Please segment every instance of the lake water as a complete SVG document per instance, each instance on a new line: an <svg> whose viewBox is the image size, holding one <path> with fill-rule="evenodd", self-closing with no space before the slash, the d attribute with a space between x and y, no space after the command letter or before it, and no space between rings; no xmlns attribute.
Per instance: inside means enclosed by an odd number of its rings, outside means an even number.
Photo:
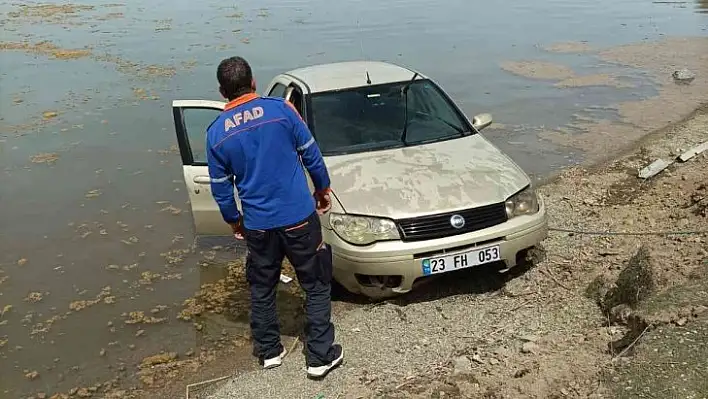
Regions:
<svg viewBox="0 0 708 399"><path fill-rule="evenodd" d="M669 36L708 36L708 1L660 5L649 0L556 0L492 2L476 0L451 0L445 3L416 0L337 2L321 0L270 0L234 5L220 1L133 1L111 4L85 0L86 9L65 8L62 14L28 3L0 2L3 33L0 59L0 305L0 398L20 398L40 391L59 392L108 380L121 373L129 376L143 357L165 350L183 352L200 347L203 337L191 324L175 319L183 303L209 276L200 265L204 254L185 254L179 263L168 257L189 247L194 238L173 130L170 103L173 99L219 99L215 77L216 64L226 56L241 55L251 62L261 89L279 72L308 64L359 59L385 60L408 65L436 79L468 113L491 112L497 122L514 129L494 129L484 134L536 177L583 160L583 153L554 147L537 139L538 131L563 125L588 107L598 110L593 118L613 118L603 106L652 94L657 90L637 71L621 70L622 75L638 84L632 90L609 87L557 88L547 82L513 75L499 68L502 62L529 59L564 64L579 73L617 72L618 66L600 63L589 55L552 53L540 47L558 42L585 42L598 48L659 39ZM62 49L90 48L85 57L52 59L56 49L35 45L46 39ZM153 325L124 323L133 310L169 320ZM33 43L30 48L18 49L17 42Z"/></svg>

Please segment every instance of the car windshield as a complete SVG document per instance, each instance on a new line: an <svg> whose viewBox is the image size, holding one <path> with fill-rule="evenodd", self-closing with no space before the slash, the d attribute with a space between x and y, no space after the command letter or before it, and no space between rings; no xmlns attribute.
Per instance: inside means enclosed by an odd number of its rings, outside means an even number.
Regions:
<svg viewBox="0 0 708 399"><path fill-rule="evenodd" d="M433 142L462 136L470 133L468 125L435 84L426 78L418 80L360 87L350 89L314 94L311 99L311 127L323 154L328 155L360 152ZM402 89L408 84L408 124L405 140L402 136L405 122L405 96Z"/></svg>

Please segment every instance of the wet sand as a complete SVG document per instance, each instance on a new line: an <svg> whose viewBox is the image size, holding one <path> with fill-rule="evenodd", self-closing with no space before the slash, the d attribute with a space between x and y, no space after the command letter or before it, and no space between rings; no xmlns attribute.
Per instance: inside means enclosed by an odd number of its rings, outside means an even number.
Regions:
<svg viewBox="0 0 708 399"><path fill-rule="evenodd" d="M615 77L608 74L596 74L594 75L575 76L563 80L554 84L555 87L562 88L572 88L596 86L605 86L619 88L632 88L634 85L620 81Z"/></svg>
<svg viewBox="0 0 708 399"><path fill-rule="evenodd" d="M511 73L524 77L532 79L555 80L561 80L568 79L575 76L575 72L569 67L562 65L541 61L510 61L502 64L501 68Z"/></svg>
<svg viewBox="0 0 708 399"><path fill-rule="evenodd" d="M638 69L644 72L658 86L658 94L649 98L618 103L613 107L619 115L619 121L580 122L569 126L577 132L570 133L557 131L543 133L541 137L554 143L583 150L592 162L608 157L649 133L684 118L696 108L696 104L705 103L708 99L708 38L702 37L693 38L669 38L658 42L633 44L605 50L598 53L598 57L603 61ZM672 77L672 72L686 67L698 76L689 85L677 84Z"/></svg>
<svg viewBox="0 0 708 399"><path fill-rule="evenodd" d="M543 49L550 52L563 53L584 53L591 52L595 51L595 48L586 42L558 42L546 46L542 46Z"/></svg>

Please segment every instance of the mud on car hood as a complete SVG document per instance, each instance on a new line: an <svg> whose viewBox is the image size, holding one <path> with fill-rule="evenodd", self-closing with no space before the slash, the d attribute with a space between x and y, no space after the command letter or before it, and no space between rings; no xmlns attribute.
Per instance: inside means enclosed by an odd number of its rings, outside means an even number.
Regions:
<svg viewBox="0 0 708 399"><path fill-rule="evenodd" d="M528 176L511 160L479 134L431 144L364 153L326 157L326 162L331 178L333 192L347 213L386 217L396 219L470 208L504 201L530 183Z"/></svg>

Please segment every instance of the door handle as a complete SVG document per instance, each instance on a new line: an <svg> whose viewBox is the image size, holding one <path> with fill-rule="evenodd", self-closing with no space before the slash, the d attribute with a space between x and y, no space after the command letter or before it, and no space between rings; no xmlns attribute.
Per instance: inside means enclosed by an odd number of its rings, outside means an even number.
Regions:
<svg viewBox="0 0 708 399"><path fill-rule="evenodd" d="M210 185L211 183L211 178L208 176L200 175L196 175L198 176L194 176L193 181L194 183L199 184L206 185Z"/></svg>

